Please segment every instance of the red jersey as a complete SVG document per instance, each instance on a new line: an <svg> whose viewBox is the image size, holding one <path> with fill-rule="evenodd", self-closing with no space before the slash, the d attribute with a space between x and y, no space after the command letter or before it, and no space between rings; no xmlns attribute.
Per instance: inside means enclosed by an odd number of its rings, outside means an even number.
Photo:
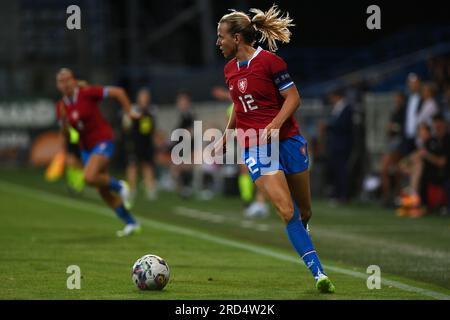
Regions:
<svg viewBox="0 0 450 320"><path fill-rule="evenodd" d="M78 131L80 135L80 144L83 149L90 149L99 143L104 141L113 139L113 130L103 116L97 104L106 96L107 92L105 88L101 86L89 86L76 88L72 98L64 97L56 103L56 113L59 120L62 116L66 117L70 125Z"/></svg>
<svg viewBox="0 0 450 320"><path fill-rule="evenodd" d="M259 135L259 129L263 129L271 123L282 107L284 100L280 92L294 85L287 70L287 65L282 58L259 47L248 62L243 62L239 63L236 58L229 61L224 68L225 80L230 92L234 105L234 111L236 114L236 128L241 129L245 132L249 129L254 129ZM279 138L280 141L299 134L299 126L293 115L285 121L281 128ZM250 143L241 138L238 130L238 139L242 147L250 146L255 143Z"/></svg>

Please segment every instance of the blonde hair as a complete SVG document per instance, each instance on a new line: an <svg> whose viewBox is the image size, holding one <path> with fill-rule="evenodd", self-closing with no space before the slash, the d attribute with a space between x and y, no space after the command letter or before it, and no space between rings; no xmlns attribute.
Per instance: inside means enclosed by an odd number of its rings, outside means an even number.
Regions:
<svg viewBox="0 0 450 320"><path fill-rule="evenodd" d="M262 10L254 8L250 9L250 12L256 14L251 18L245 13L231 9L231 13L225 15L220 19L219 23L227 23L229 26L229 32L233 34L237 33L241 33L245 41L251 45L253 45L257 39L259 31L260 35L259 43L267 42L270 51L274 52L278 49L277 42L289 43L291 34L289 27L294 26L293 21L287 12L284 18L275 3L268 11L264 12Z"/></svg>
<svg viewBox="0 0 450 320"><path fill-rule="evenodd" d="M85 87L89 85L88 81L84 80L77 80L77 83L78 87Z"/></svg>

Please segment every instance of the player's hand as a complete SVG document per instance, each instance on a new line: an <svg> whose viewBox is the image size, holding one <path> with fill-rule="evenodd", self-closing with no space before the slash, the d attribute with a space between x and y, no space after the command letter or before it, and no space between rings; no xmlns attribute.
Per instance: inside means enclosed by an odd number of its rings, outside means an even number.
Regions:
<svg viewBox="0 0 450 320"><path fill-rule="evenodd" d="M221 137L214 145L214 154L217 155L224 155L226 152L226 139L225 137Z"/></svg>
<svg viewBox="0 0 450 320"><path fill-rule="evenodd" d="M262 133L261 138L262 142L267 142L269 139L278 137L279 136L279 132L282 125L283 124L274 119L270 124L266 126Z"/></svg>
<svg viewBox="0 0 450 320"><path fill-rule="evenodd" d="M211 93L213 97L219 100L230 100L230 95L228 90L220 86L217 86L212 88Z"/></svg>
<svg viewBox="0 0 450 320"><path fill-rule="evenodd" d="M141 113L134 110L131 110L128 114L128 115L131 119L136 120L140 119L142 116L142 114Z"/></svg>

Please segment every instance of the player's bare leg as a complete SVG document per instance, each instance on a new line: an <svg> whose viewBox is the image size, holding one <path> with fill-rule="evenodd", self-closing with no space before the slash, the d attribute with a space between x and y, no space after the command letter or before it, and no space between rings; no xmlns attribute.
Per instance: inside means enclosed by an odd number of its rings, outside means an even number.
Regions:
<svg viewBox="0 0 450 320"><path fill-rule="evenodd" d="M282 171L277 171L276 173L268 175L264 175L258 178L255 183L260 191L261 190L265 197L271 201L275 208L282 221L286 224L293 218L294 212L294 208L286 178Z"/></svg>
<svg viewBox="0 0 450 320"><path fill-rule="evenodd" d="M130 235L134 233L139 233L141 229L139 225L125 206L124 197L122 191L125 185L121 181L122 186L120 191L112 190L110 181L112 179L108 173L108 165L109 161L107 157L99 154L93 154L89 159L89 160L85 167L85 179L88 184L97 188L98 191L103 200L115 211L117 215L125 224L124 229L117 232L117 235L121 237Z"/></svg>
<svg viewBox="0 0 450 320"><path fill-rule="evenodd" d="M334 285L324 272L317 254L309 236L299 219L299 215L298 210L292 199L287 178L283 171L277 171L272 174L260 176L255 182L258 187L272 203L283 221L286 225L286 229L289 239L297 252L313 275L316 281L316 287L320 292L327 293L331 293L335 291ZM297 183L297 187L305 188L309 187L309 174L296 174L295 177L290 179L293 184ZM302 203L303 207L308 204L307 201ZM301 187L299 184L301 181Z"/></svg>
<svg viewBox="0 0 450 320"><path fill-rule="evenodd" d="M86 165L84 170L84 174L85 182L89 185L95 187L111 187L112 177L108 173L108 169L109 159L103 155L99 154L93 154L89 159ZM125 181L120 181L120 186L117 191L120 195L123 201L124 206L129 210L131 207L130 197L130 193L128 185Z"/></svg>
<svg viewBox="0 0 450 320"><path fill-rule="evenodd" d="M99 194L106 204L113 209L114 209L121 205L122 201L120 197L115 193L111 191L108 187L98 187L97 190Z"/></svg>
<svg viewBox="0 0 450 320"><path fill-rule="evenodd" d="M287 181L291 195L297 206L299 210L303 226L307 229L308 222L312 215L311 204L310 181L310 171L306 169L306 171L299 173L287 175L286 176Z"/></svg>
<svg viewBox="0 0 450 320"><path fill-rule="evenodd" d="M109 175L107 171L109 160L108 158L102 155L98 154L94 154L90 156L89 160L86 164L84 170L84 174L85 182L89 185L93 187L108 187L110 179Z"/></svg>

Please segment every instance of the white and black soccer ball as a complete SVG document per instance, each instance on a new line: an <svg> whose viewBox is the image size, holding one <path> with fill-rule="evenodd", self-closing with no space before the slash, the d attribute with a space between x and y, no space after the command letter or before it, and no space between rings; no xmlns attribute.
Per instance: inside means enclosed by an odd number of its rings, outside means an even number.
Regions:
<svg viewBox="0 0 450 320"><path fill-rule="evenodd" d="M139 289L144 290L161 290L165 287L169 280L170 274L169 267L165 260L158 256L149 254L142 257L136 261L132 268L132 281Z"/></svg>

